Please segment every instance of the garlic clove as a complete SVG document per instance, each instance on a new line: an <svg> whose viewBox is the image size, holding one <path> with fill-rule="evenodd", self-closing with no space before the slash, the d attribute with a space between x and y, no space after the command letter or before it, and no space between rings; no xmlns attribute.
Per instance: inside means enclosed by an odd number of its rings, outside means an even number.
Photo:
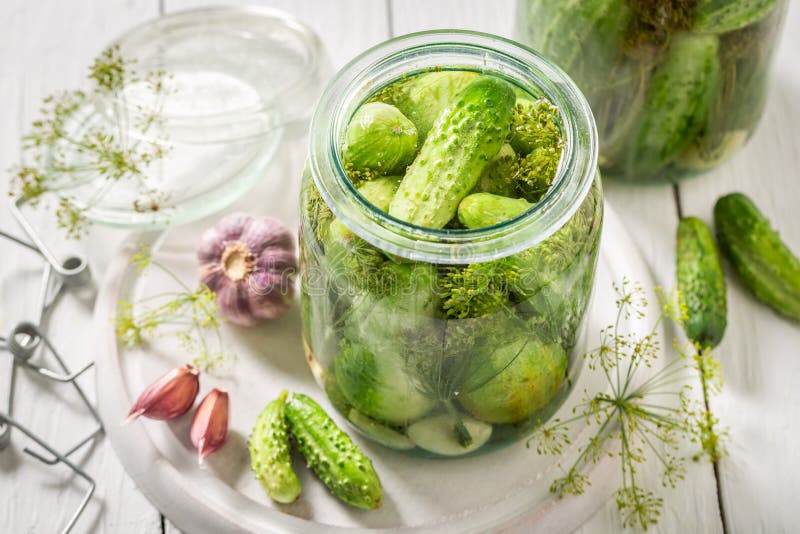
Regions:
<svg viewBox="0 0 800 534"><path fill-rule="evenodd" d="M158 420L170 420L186 413L194 403L199 390L199 370L190 364L173 369L154 382L143 391L130 411L126 422L133 420L141 416Z"/></svg>
<svg viewBox="0 0 800 534"><path fill-rule="evenodd" d="M227 440L228 430L229 395L224 389L215 388L202 400L194 416L190 433L191 440L198 452L198 461L201 465L205 457L222 448Z"/></svg>

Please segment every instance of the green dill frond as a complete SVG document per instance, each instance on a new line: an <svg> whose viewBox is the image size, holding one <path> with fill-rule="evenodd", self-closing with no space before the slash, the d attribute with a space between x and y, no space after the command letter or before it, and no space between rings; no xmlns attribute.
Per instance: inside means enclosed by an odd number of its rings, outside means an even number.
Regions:
<svg viewBox="0 0 800 534"><path fill-rule="evenodd" d="M67 237L71 239L79 239L88 233L90 223L85 215L85 211L71 198L67 196L60 197L58 206L55 213L58 228L65 230Z"/></svg>
<svg viewBox="0 0 800 534"><path fill-rule="evenodd" d="M661 485L672 489L685 477L686 463L682 448L685 443L693 443L700 449L693 459L706 457L715 462L724 453L727 431L719 428L719 421L708 410L708 394L719 391L721 373L719 364L709 351L701 351L698 347L674 345L681 356L667 362L647 378L639 377L644 369L654 368L664 356L657 332L662 320L680 320L683 315L675 292L656 291L659 314L652 322L652 329L644 333L628 332L623 329L623 320L631 317L644 318L648 308L647 296L640 284L625 279L619 284L615 284L617 315L615 323L600 331L600 347L588 352L585 357L590 368L603 370L611 391L591 394L587 391L579 404L573 408L572 417L564 421L558 420L538 429L529 442L536 442L539 454L562 454L571 425L582 423L592 429L592 436L578 448L578 455L564 476L553 483L551 491L561 496L582 491L585 485L580 470L606 456L619 456L621 468L621 487L615 495L623 527L637 527L645 530L657 522L663 508L663 499L650 490L642 487L638 476L639 466L652 457L662 466ZM703 397L698 399L688 382L699 378L703 387ZM619 442L619 451L613 451L606 446L612 440Z"/></svg>
<svg viewBox="0 0 800 534"><path fill-rule="evenodd" d="M334 217L330 209L323 199L314 183L309 181L308 186L304 188L302 194L303 198L304 212L318 240L322 242L325 238L329 224Z"/></svg>
<svg viewBox="0 0 800 534"><path fill-rule="evenodd" d="M94 61L90 67L88 78L94 82L96 92L114 93L122 89L127 85L137 80L136 76L130 69L131 65L135 64L135 60L122 58L119 45L115 45L105 49Z"/></svg>
<svg viewBox="0 0 800 534"><path fill-rule="evenodd" d="M132 257L131 264L137 268L137 272L142 273L152 262L152 250L149 244L140 243L138 250Z"/></svg>
<svg viewBox="0 0 800 534"><path fill-rule="evenodd" d="M623 527L628 528L640 528L645 531L650 527L657 524L663 508L663 499L656 496L654 492L635 486L630 486L618 490L615 498L618 510L620 511Z"/></svg>
<svg viewBox="0 0 800 534"><path fill-rule="evenodd" d="M581 473L575 469L570 469L564 477L554 480L549 489L551 493L555 494L560 498L570 495L580 495L584 493L587 486L592 485L589 479L585 474Z"/></svg>
<svg viewBox="0 0 800 534"><path fill-rule="evenodd" d="M357 169L350 163L346 163L344 166L345 172L353 185L357 188L365 182L373 180L382 176L377 172L370 169Z"/></svg>
<svg viewBox="0 0 800 534"><path fill-rule="evenodd" d="M535 101L518 100L515 106L511 129L510 143L517 155L516 161L510 166L510 180L517 193L531 202L536 202L541 199L551 186L556 174L564 146L564 138L558 123L558 109L543 97Z"/></svg>
<svg viewBox="0 0 800 534"><path fill-rule="evenodd" d="M37 167L23 166L12 169L12 177L10 181L9 196L15 196L23 199L35 205L43 194L48 191L47 178Z"/></svg>
<svg viewBox="0 0 800 534"><path fill-rule="evenodd" d="M562 147L564 141L558 122L558 108L542 97L535 101L525 100L518 100L515 106L512 119L510 143L517 153L523 155L529 154L538 148L555 149Z"/></svg>
<svg viewBox="0 0 800 534"><path fill-rule="evenodd" d="M115 182L129 181L147 195L145 172L152 163L165 157L170 151L165 139L141 142L141 138L159 138L148 130L161 121L163 101L160 97L152 107L139 106L132 122L128 120L128 111L121 109L124 104L116 100L111 101L114 121L94 127L86 127L86 119L97 95L116 95L127 85L139 81L131 66L136 61L122 57L119 47L115 46L102 51L90 67L88 77L94 86L90 93L79 90L60 91L43 99L38 118L32 124L29 132L22 138L26 164L12 168L13 175L9 195L27 200L34 207L39 205L38 200L48 192L56 198L55 218L58 225L71 238L79 238L85 235L91 223L86 214L108 194ZM88 178L108 182L87 198L75 199L65 192L73 185L84 184ZM148 73L146 81L155 96L162 96L167 91L164 81L167 76L162 70ZM137 199L132 201L134 210L140 211L141 202Z"/></svg>
<svg viewBox="0 0 800 534"><path fill-rule="evenodd" d="M224 346L220 330L223 321L220 315L215 293L203 283L196 290L191 290L166 267L153 259L152 252L148 245L141 244L137 253L133 256L131 261L139 273L152 266L156 267L173 279L180 287L179 291L165 293L135 302L121 300L118 305L115 321L115 328L118 339L124 344L131 347L141 345L148 336L152 336L161 327L169 325L180 327L175 335L184 350L193 355L192 361L195 366L207 372L223 369L236 361L237 357Z"/></svg>
<svg viewBox="0 0 800 534"><path fill-rule="evenodd" d="M552 423L554 424L543 427L532 436L526 443L526 447L530 448L532 442L535 443L535 447L538 454L561 455L567 446L571 445L571 440L566 427L560 424L561 420L557 419Z"/></svg>
<svg viewBox="0 0 800 534"><path fill-rule="evenodd" d="M501 309L507 304L510 292L519 278L519 267L509 258L503 258L495 261L473 264L463 267L448 267L440 280L439 285L443 311L447 316L459 318L480 317L496 312Z"/></svg>
<svg viewBox="0 0 800 534"><path fill-rule="evenodd" d="M530 202L538 202L547 192L550 188L556 175L562 151L560 147L537 147L528 155L519 157L510 167L511 181L516 187L518 194Z"/></svg>

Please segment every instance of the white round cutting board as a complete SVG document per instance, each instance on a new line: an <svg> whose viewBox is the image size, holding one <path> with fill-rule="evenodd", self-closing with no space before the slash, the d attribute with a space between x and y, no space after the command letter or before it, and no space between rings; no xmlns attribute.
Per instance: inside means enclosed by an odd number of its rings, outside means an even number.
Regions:
<svg viewBox="0 0 800 534"><path fill-rule="evenodd" d="M249 329L223 325L224 339L238 355L238 362L222 376L201 375L201 397L216 386L228 389L231 403L229 442L200 467L188 436L192 412L169 423L142 419L122 425L136 397L148 384L168 370L192 360L171 335L161 334L135 350L122 346L116 339L113 321L119 299L135 300L175 287L167 279L152 272L139 276L129 261L141 242L153 243L157 258L190 285L196 280L194 246L207 221L202 221L163 232L132 235L122 246L111 263L96 302L95 317L98 406L112 446L137 486L174 525L189 533L355 532L361 530L407 530L417 532L571 532L604 504L618 485L619 470L614 461L604 460L593 466L592 483L583 496L558 499L549 493L549 484L562 473L556 457L540 456L522 442L477 457L444 460L422 459L389 450L349 432L373 460L384 487L384 502L379 510L361 511L337 501L296 457L295 466L304 488L299 499L289 506L272 503L250 471L246 440L260 410L283 389L313 395L344 429L348 428L318 388L308 368L301 344L299 307L296 303L284 317ZM613 210L606 204L604 230L594 291L584 335L575 349L581 353L597 346L600 329L611 323L616 315L612 285L625 277L653 288L652 276L632 240ZM602 373L583 368L572 393L556 416L565 415L583 397L583 391L607 390ZM643 334L652 325L632 316L627 330ZM565 462L589 436L576 434L573 447L565 453Z"/></svg>

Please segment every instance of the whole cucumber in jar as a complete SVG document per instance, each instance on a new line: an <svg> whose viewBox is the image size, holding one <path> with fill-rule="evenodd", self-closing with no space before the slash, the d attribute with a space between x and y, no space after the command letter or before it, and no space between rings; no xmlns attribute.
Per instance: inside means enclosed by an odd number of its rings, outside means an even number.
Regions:
<svg viewBox="0 0 800 534"><path fill-rule="evenodd" d="M705 125L720 79L720 67L718 58L719 40L716 36L682 34L674 38L666 53L666 57L653 74L646 96L645 103L632 134L625 155L625 166L628 174L641 178L654 176L688 146Z"/></svg>

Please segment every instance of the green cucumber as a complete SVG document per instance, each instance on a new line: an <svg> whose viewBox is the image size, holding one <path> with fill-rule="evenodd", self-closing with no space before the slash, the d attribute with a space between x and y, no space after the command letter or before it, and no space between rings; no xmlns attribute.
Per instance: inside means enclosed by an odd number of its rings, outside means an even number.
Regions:
<svg viewBox="0 0 800 534"><path fill-rule="evenodd" d="M535 205L522 198L512 198L486 193L474 193L464 198L458 206L458 218L465 227L472 229L495 225L514 218L529 210Z"/></svg>
<svg viewBox="0 0 800 534"><path fill-rule="evenodd" d="M666 57L655 71L648 89L645 104L637 123L634 127L626 155L629 173L655 174L669 163L689 145L704 126L720 82L720 66L718 58L719 39L713 35L697 35L683 34L674 37L666 53Z"/></svg>
<svg viewBox="0 0 800 534"><path fill-rule="evenodd" d="M492 433L492 426L481 421L465 416L458 419L449 414L438 414L423 419L409 426L407 434L411 441L424 450L443 456L458 456L470 453L482 447L489 439ZM462 444L457 433L457 426L460 420L471 438L471 441L466 445Z"/></svg>
<svg viewBox="0 0 800 534"><path fill-rule="evenodd" d="M749 26L762 20L768 16L778 4L778 0L699 0L695 8L693 31L722 34Z"/></svg>
<svg viewBox="0 0 800 534"><path fill-rule="evenodd" d="M676 247L678 290L682 307L685 308L686 316L683 326L687 336L692 342L700 344L702 348L713 348L722 340L727 324L726 288L719 255L710 230L700 219L693 217L682 218L678 225Z"/></svg>
<svg viewBox="0 0 800 534"><path fill-rule="evenodd" d="M269 496L274 500L281 503L289 503L294 502L301 492L301 485L291 465L290 448L285 417L285 401L288 394L284 389L278 398L267 404L258 417L248 443L251 467L256 476Z"/></svg>
<svg viewBox="0 0 800 534"><path fill-rule="evenodd" d="M409 450L415 448L415 444L405 435L389 427L384 425L361 413L355 409L351 409L348 414L347 418L354 426L366 435L385 446L397 450Z"/></svg>
<svg viewBox="0 0 800 534"><path fill-rule="evenodd" d="M488 77L479 77L467 86L443 112L436 121L420 151L408 170L388 209L390 215L415 225L433 228L443 228L456 214L458 204L475 186L482 173L503 144L510 127L515 99L515 95L510 85L499 79Z"/></svg>
<svg viewBox="0 0 800 534"><path fill-rule="evenodd" d="M741 193L735 193L719 198L714 209L714 221L720 249L730 261L742 282L762 301L784 316L800 321L800 262L771 226L769 221L748 197Z"/></svg>
<svg viewBox="0 0 800 534"><path fill-rule="evenodd" d="M341 341L341 349L335 360L335 367L334 371L338 385L349 403L367 416L386 423L403 426L423 416L432 410L435 403L415 388L406 372L402 353L389 350L373 351L357 342L352 342L346 338Z"/></svg>
<svg viewBox="0 0 800 534"><path fill-rule="evenodd" d="M438 116L466 86L478 77L478 73L467 71L435 71L413 76L394 83L379 92L372 100L388 103L396 107L416 125L419 145L423 143Z"/></svg>
<svg viewBox="0 0 800 534"><path fill-rule="evenodd" d="M494 370L494 376L479 387L463 393L459 396L460 403L470 414L479 419L491 423L517 423L528 419L554 399L565 378L567 358L563 348L555 343L546 345L534 340L522 338L507 345L496 348L488 357Z"/></svg>
<svg viewBox="0 0 800 534"><path fill-rule="evenodd" d="M351 119L346 129L344 145L342 149L342 157L345 163L349 163L357 170L369 169L385 175L403 172L408 164L413 160L417 146L417 130L413 123L395 107L385 103L373 102L362 105Z"/></svg>
<svg viewBox="0 0 800 534"><path fill-rule="evenodd" d="M402 176L386 176L369 181L364 183L358 188L358 192L369 202L374 205L377 209L384 212L388 211L390 203L396 192L402 180Z"/></svg>
<svg viewBox="0 0 800 534"><path fill-rule="evenodd" d="M633 13L627 0L528 0L527 4L528 16L519 18L524 27L520 28L520 33L532 47L564 69L583 91L589 91L600 82L611 79L614 64L621 51L624 37Z"/></svg>
<svg viewBox="0 0 800 534"><path fill-rule="evenodd" d="M364 277L374 275L386 260L386 256L378 249L356 235L338 218L333 218L328 224L327 228L323 235L323 244L325 251L325 260L328 264L327 274L333 279L335 284L343 289L349 287L353 280L359 283L367 282ZM390 201L399 185L401 177L393 176L377 178L368 182L364 182L358 189L359 193L379 210L386 211Z"/></svg>
<svg viewBox="0 0 800 534"><path fill-rule="evenodd" d="M400 176L387 176L374 179L359 186L358 191L365 199L379 210L384 212L388 210L390 202L397 190L402 179ZM337 245L341 246L352 242L357 237L339 219L335 219L330 222L326 242L329 247Z"/></svg>
<svg viewBox="0 0 800 534"><path fill-rule="evenodd" d="M353 506L364 509L376 509L380 507L383 493L380 481L371 461L355 443L335 423L315 401L306 395L295 393L286 404L286 418L291 432L300 451L313 471L328 488L334 496Z"/></svg>

